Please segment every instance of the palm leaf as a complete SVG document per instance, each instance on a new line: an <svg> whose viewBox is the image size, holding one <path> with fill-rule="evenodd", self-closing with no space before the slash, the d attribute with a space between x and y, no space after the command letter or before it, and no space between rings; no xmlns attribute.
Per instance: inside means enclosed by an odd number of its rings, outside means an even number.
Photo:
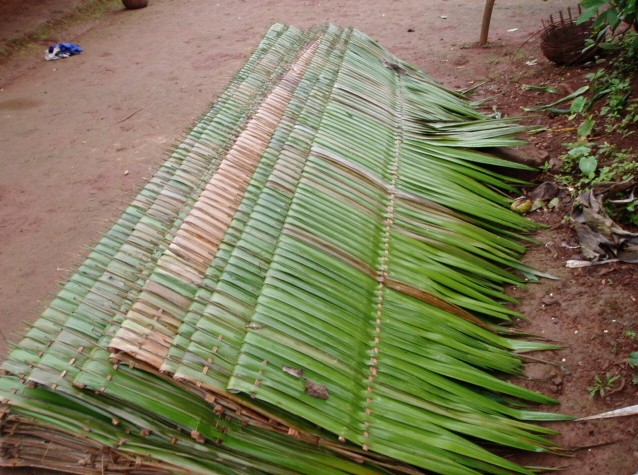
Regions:
<svg viewBox="0 0 638 475"><path fill-rule="evenodd" d="M506 194L517 182L490 168L521 168L475 149L519 144L516 135L524 129L512 121L485 118L461 97L387 52L361 32L330 26L305 31L276 24L210 111L205 114L102 240L3 364L0 393L9 415L2 424L3 464L41 465L45 459L53 468L84 473L125 469L135 462L149 472L238 473L460 473L532 473L486 449L481 442L522 450L557 450L548 438L553 431L530 423L564 417L519 409L520 402L553 403L552 399L505 381L496 375L520 374L522 363L516 352L547 348L541 343L512 340L497 323L519 315L505 307L504 284L521 284L532 270L520 263L521 238L536 226L510 210ZM82 439L76 451L57 457L37 449L42 440L59 448ZM77 453L86 453L86 469L72 467ZM94 456L107 449L110 459L106 465Z"/></svg>

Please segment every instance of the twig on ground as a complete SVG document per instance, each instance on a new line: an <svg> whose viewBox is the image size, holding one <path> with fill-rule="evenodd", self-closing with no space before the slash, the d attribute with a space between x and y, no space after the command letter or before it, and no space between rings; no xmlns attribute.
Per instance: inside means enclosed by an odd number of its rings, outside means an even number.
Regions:
<svg viewBox="0 0 638 475"><path fill-rule="evenodd" d="M139 109L135 111L126 117L115 123L114 125L117 125L129 119L139 112L146 108L148 104L146 104Z"/></svg>

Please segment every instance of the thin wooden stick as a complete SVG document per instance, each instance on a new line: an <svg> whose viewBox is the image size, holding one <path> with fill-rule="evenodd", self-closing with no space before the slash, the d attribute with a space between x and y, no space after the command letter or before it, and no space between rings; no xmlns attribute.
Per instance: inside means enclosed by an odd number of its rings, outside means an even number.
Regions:
<svg viewBox="0 0 638 475"><path fill-rule="evenodd" d="M484 11L479 44L479 45L483 46L487 43L490 25L493 8L495 0L486 0Z"/></svg>
<svg viewBox="0 0 638 475"><path fill-rule="evenodd" d="M129 119L139 112L146 108L148 104L146 104L139 109L135 111L126 117L115 123L114 125L117 125Z"/></svg>

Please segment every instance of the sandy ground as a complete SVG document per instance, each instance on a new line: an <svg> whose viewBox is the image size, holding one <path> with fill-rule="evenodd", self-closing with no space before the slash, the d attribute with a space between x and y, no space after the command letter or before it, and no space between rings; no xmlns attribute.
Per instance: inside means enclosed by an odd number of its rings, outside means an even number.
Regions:
<svg viewBox="0 0 638 475"><path fill-rule="evenodd" d="M453 88L465 88L486 79L501 78L511 67L511 58L541 26L541 20L571 4L566 1L498 0L493 14L489 48L476 48L483 11L484 0L431 0L311 1L289 0L243 1L151 0L148 9L126 11L118 4L99 20L75 25L0 63L0 311L0 354L8 351L7 341L19 341L25 322L34 321L69 274L84 259L92 242L98 240L190 125L209 106L259 42L266 29L276 21L304 27L329 22L360 29L380 41L383 46ZM81 2L30 1L0 0L0 38L3 42ZM594 452L579 464L551 461L554 465L568 464L567 474L593 473L632 474L628 467L638 467L638 447L627 442L618 452ZM47 45L59 41L73 41L86 49L80 56L52 62L43 61L43 52ZM533 289L524 311L534 307L551 287ZM556 255L544 253L540 258L546 271L556 263ZM564 307L563 319L577 318L577 310ZM563 272L561 288L566 295L570 276ZM626 462L617 469L610 463L620 456ZM592 408L570 405L567 410L586 411ZM561 326L566 339L573 329ZM546 311L545 319L553 323L554 315ZM558 244L553 235L541 237ZM587 441L569 440L570 445Z"/></svg>

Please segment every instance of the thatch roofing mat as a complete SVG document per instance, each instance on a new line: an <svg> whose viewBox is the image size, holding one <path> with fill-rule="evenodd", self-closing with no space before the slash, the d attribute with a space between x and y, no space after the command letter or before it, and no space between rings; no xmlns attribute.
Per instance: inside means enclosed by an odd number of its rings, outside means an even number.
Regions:
<svg viewBox="0 0 638 475"><path fill-rule="evenodd" d="M275 24L211 110L204 115L97 246L3 364L0 392L4 401L1 464L41 466L79 473L149 472L236 473L418 473L423 469L444 474L531 472L483 448L481 442L534 451L556 449L546 437L553 431L528 422L561 418L521 409L520 400L550 404L552 399L501 380L493 374L518 374L522 365L516 351L542 349L544 345L510 339L497 322L507 322L515 313L503 306L503 285L523 282L520 272L531 272L517 260L524 249L517 234L532 231L535 225L509 210L504 192L512 189L512 182L493 171L494 167L518 167L473 149L517 144L518 125L478 114L466 101L386 51L361 32L331 26L307 31Z"/></svg>

